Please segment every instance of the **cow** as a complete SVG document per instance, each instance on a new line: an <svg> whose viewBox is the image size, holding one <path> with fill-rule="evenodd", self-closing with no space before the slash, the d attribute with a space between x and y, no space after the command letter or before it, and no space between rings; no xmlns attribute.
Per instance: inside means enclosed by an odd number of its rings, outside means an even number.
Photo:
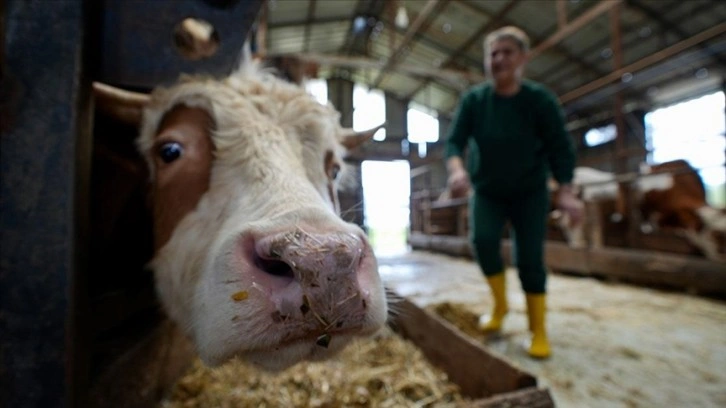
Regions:
<svg viewBox="0 0 726 408"><path fill-rule="evenodd" d="M642 164L637 176L630 185L642 223L641 230L646 233L656 229L670 230L682 235L708 259L723 260L724 256L720 252L721 241L726 233L726 213L707 204L704 185L697 171L686 160L676 160L653 165ZM575 171L573 181L581 198L588 204L602 200L615 200L619 202L620 212L612 215L613 221L619 221L625 218L618 178L615 174L586 167L577 167ZM576 248L587 247L584 224L569 225L565 217L558 214L552 214L558 219L570 246Z"/></svg>
<svg viewBox="0 0 726 408"><path fill-rule="evenodd" d="M96 107L126 123L139 123L138 150L146 161L150 175L149 186L153 218L154 254L149 266L153 270L156 290L164 311L192 341L202 361L213 367L238 357L269 370L281 370L302 361L330 358L355 337L371 335L383 327L388 317L388 303L377 268L377 260L362 229L341 219L336 189L350 173L343 160L345 153L371 138L378 128L359 133L339 125L339 113L330 105L320 104L300 86L281 80L255 62L247 62L227 78L219 79L185 75L175 85L154 89L150 95L133 93L95 82Z"/></svg>

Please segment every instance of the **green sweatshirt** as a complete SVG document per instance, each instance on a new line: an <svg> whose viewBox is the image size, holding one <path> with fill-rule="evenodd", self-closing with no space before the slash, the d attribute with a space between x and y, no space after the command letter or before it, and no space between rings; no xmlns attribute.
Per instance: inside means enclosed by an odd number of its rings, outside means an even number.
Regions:
<svg viewBox="0 0 726 408"><path fill-rule="evenodd" d="M456 115L449 129L446 147L446 158L457 156L464 158L464 153L467 148L466 165L476 191L499 196L526 192L545 185L550 174L561 184L571 182L576 158L573 142L565 128L564 117L557 98L552 92L536 82L524 80L520 92L513 96L500 96L495 93L493 84L486 82L473 87L462 96Z"/></svg>

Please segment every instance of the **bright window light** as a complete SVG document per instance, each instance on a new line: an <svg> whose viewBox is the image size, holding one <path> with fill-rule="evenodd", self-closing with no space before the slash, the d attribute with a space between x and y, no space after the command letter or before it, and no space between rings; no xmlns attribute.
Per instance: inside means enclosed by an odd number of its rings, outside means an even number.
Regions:
<svg viewBox="0 0 726 408"><path fill-rule="evenodd" d="M408 140L412 143L433 143L439 141L439 123L435 112L420 105L411 103L407 112L408 132Z"/></svg>
<svg viewBox="0 0 726 408"><path fill-rule="evenodd" d="M588 131L585 135L585 141L587 146L595 146L603 144L610 141L615 140L617 133L616 126L613 124L611 124L606 126L598 128L593 128Z"/></svg>
<svg viewBox="0 0 726 408"><path fill-rule="evenodd" d="M373 249L377 255L398 253L407 251L407 235L409 226L410 184L410 167L408 161L393 161L387 162L366 160L361 163L361 172L364 201L365 222Z"/></svg>
<svg viewBox="0 0 726 408"><path fill-rule="evenodd" d="M384 123L386 119L385 102L384 92L380 90L374 89L370 90L363 85L355 84L353 91L353 129L356 131L364 131L375 127ZM385 129L380 129L374 136L374 140L379 141L384 140L386 136Z"/></svg>
<svg viewBox="0 0 726 408"><path fill-rule="evenodd" d="M649 163L659 163L679 159L687 160L692 166L700 170L700 174L709 192L709 201L712 205L725 206L726 200L724 191L726 180L724 169L726 142L726 119L724 115L726 100L724 92L718 92L656 110L645 115L647 147L651 152L648 158Z"/></svg>
<svg viewBox="0 0 726 408"><path fill-rule="evenodd" d="M305 82L305 89L316 98L317 101L326 106L328 102L327 87L327 81L324 79L310 79Z"/></svg>

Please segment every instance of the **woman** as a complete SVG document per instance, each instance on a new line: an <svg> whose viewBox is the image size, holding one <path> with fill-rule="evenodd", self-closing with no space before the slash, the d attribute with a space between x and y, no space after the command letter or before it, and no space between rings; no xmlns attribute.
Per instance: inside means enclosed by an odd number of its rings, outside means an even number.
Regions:
<svg viewBox="0 0 726 408"><path fill-rule="evenodd" d="M491 315L481 317L480 326L484 331L499 331L508 309L504 266L500 253L502 232L505 222L509 221L514 231L515 259L522 287L525 292L531 337L527 352L534 358L548 358L551 352L545 326L546 288L546 270L543 257L547 218L550 206L547 182L551 175L558 183L556 205L569 215L573 223L580 222L583 204L573 195L571 184L576 157L572 140L565 128L564 118L556 96L540 84L523 78L524 67L528 57L529 39L521 29L509 26L492 32L484 39L484 64L489 80L470 89L462 97L455 117L450 127L446 152L449 187L454 195L465 194L473 186L470 207L470 237L475 258L486 277L493 296L494 306ZM468 156L465 168L463 156L466 151Z"/></svg>

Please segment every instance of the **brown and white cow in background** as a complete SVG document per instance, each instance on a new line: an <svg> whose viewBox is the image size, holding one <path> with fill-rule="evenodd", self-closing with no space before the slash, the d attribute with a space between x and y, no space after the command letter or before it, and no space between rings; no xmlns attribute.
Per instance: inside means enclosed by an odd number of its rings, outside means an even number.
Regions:
<svg viewBox="0 0 726 408"><path fill-rule="evenodd" d="M142 120L137 144L150 169L154 222L155 253L151 263L158 293L167 314L191 337L203 362L217 366L236 356L273 370L282 369L300 361L326 358L344 347L352 337L376 333L387 320L387 300L377 269L377 262L363 230L340 219L336 188L346 174L343 157L347 150L371 138L376 129L359 134L339 126L339 114L330 106L321 105L301 87L279 80L250 62L225 80L188 77L168 89L156 89L150 96L126 93L95 83L98 107L127 121Z"/></svg>
<svg viewBox="0 0 726 408"><path fill-rule="evenodd" d="M726 212L707 205L704 185L697 171L684 160L677 160L654 165L642 165L638 176L631 184L642 221L641 230L646 233L656 228L673 231L684 236L709 259L723 260L723 256L719 251L720 241L726 233ZM595 203L599 200L618 200L620 195L617 178L615 174L586 167L577 167L573 182L577 186L580 196L587 203ZM584 224L570 226L565 218L556 214L570 246L577 248L587 247ZM589 217L594 223L594 231L591 231L591 246L596 247L603 244L597 240L599 235L597 217ZM624 214L613 214L613 220L617 221L623 218Z"/></svg>

